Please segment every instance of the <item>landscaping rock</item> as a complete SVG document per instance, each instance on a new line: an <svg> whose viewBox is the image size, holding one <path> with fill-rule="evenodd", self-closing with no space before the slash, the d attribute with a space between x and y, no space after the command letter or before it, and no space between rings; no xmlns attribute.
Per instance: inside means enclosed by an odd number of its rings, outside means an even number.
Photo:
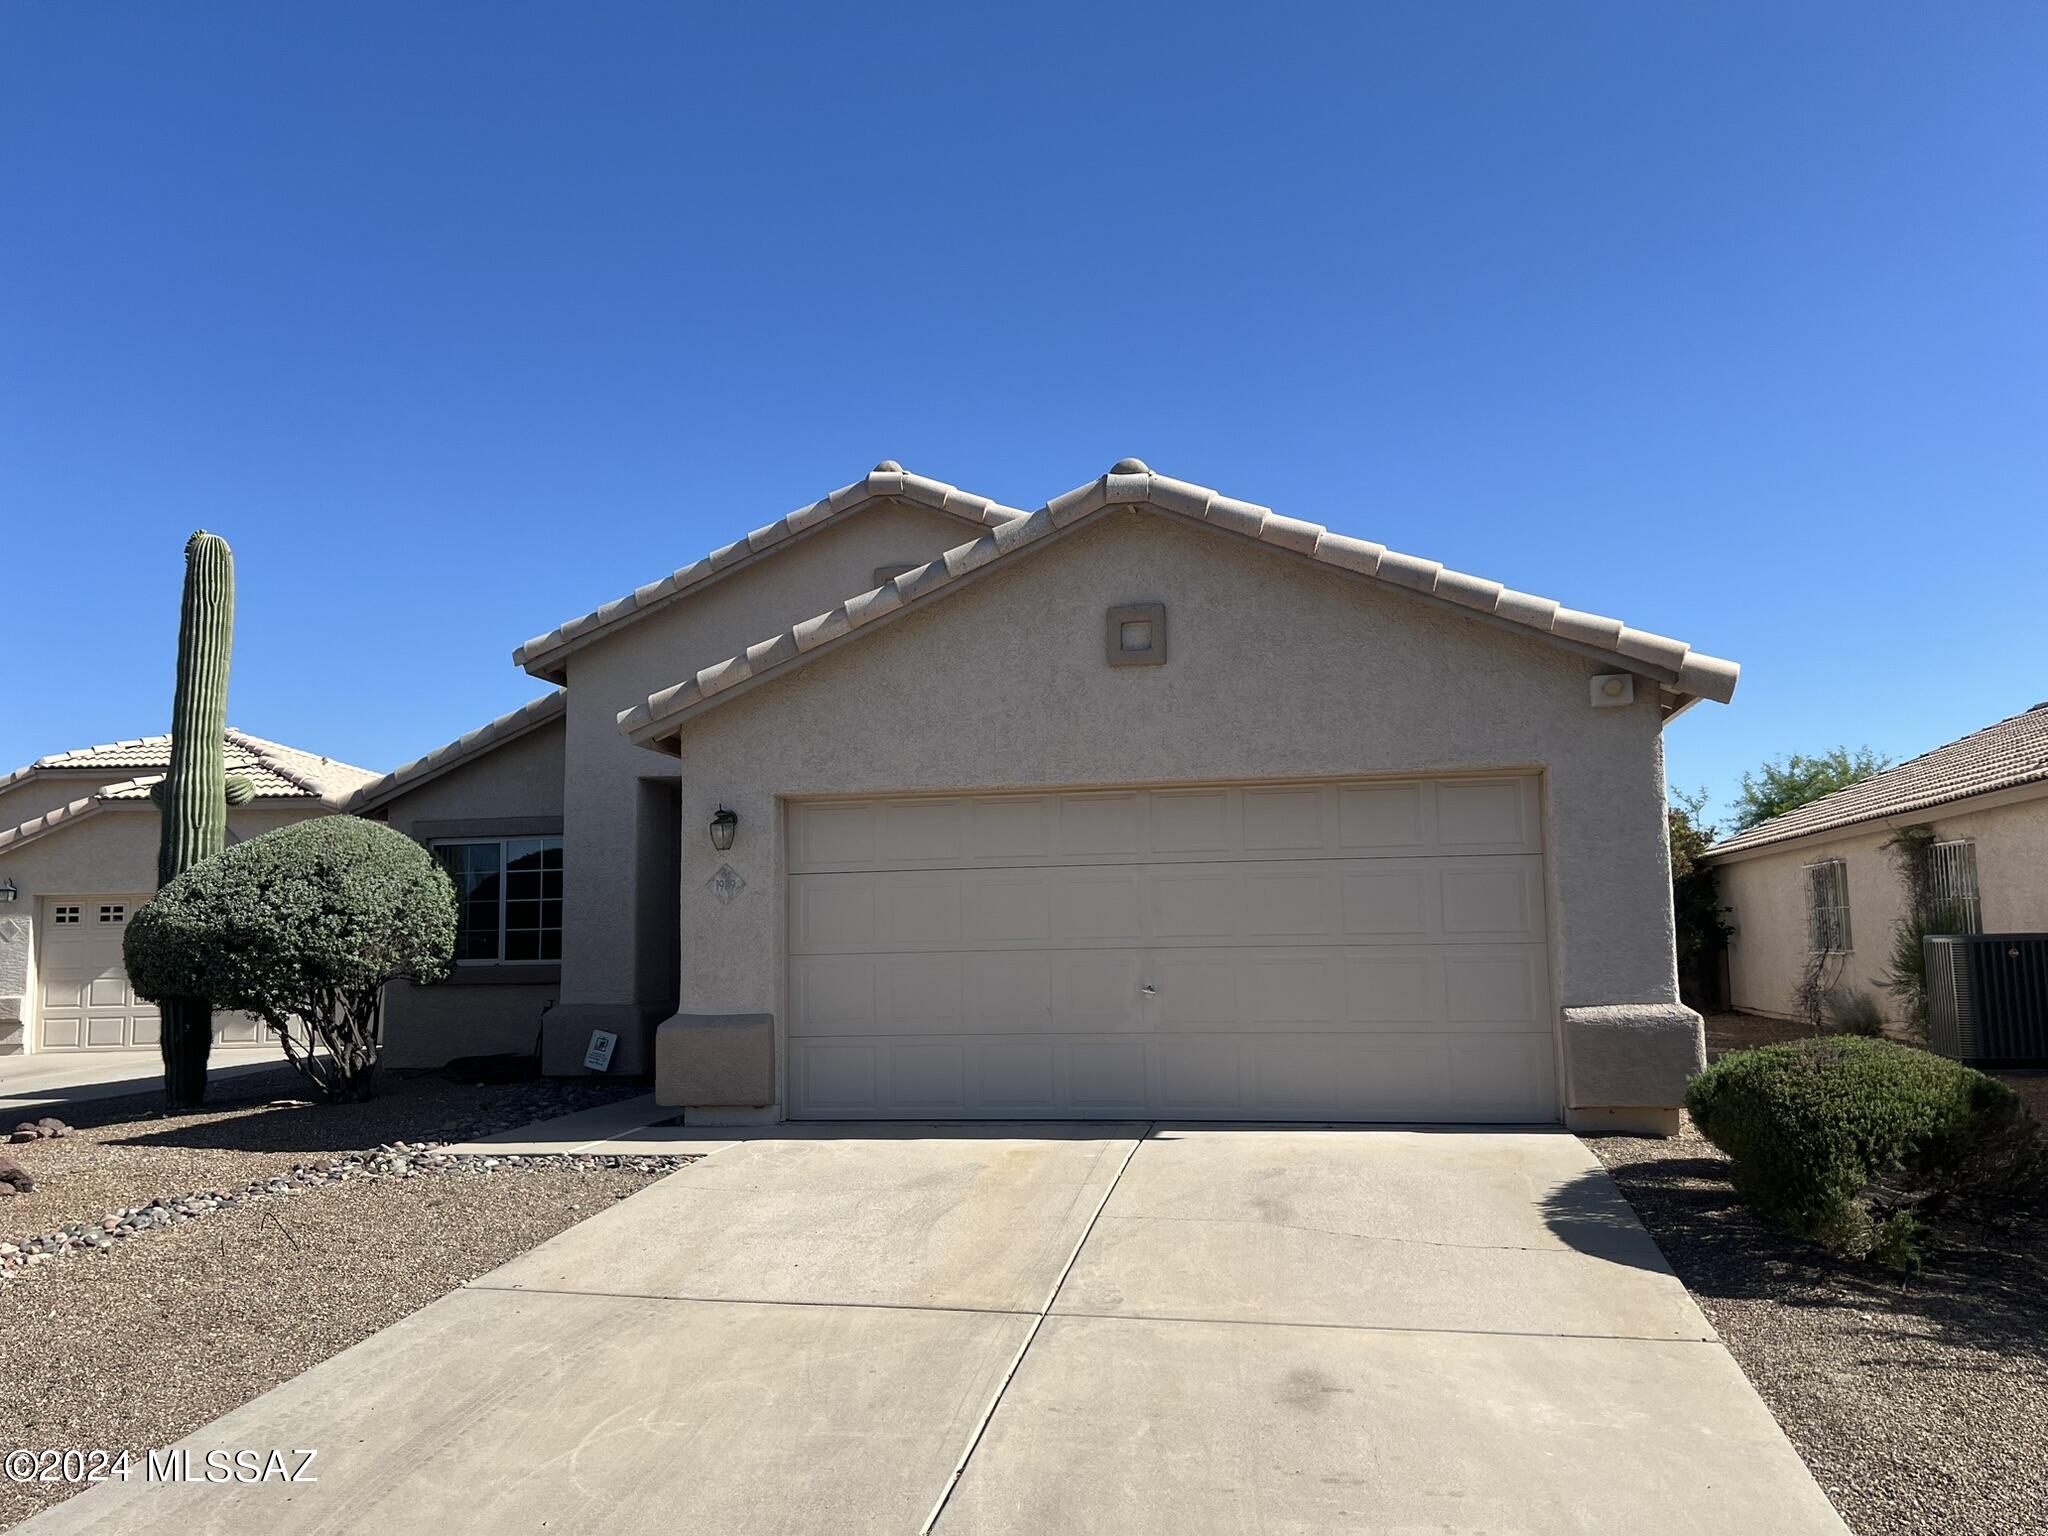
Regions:
<svg viewBox="0 0 2048 1536"><path fill-rule="evenodd" d="M34 1177L12 1156L0 1155L0 1186L5 1186L8 1194L27 1193L35 1187Z"/></svg>
<svg viewBox="0 0 2048 1536"><path fill-rule="evenodd" d="M34 1129L18 1129L11 1133L8 1139L10 1143L22 1143L34 1141L40 1138L38 1134Z"/></svg>
<svg viewBox="0 0 2048 1536"><path fill-rule="evenodd" d="M41 1136L53 1138L67 1137L72 1133L72 1128L61 1120L54 1117L44 1117L36 1122L35 1129Z"/></svg>

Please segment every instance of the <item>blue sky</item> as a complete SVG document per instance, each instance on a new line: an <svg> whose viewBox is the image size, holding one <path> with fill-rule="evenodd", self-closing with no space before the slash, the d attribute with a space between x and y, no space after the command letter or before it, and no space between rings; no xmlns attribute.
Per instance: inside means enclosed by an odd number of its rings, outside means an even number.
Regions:
<svg viewBox="0 0 2048 1536"><path fill-rule="evenodd" d="M1669 731L1671 780L1726 795L1764 756L1849 742L1907 755L2048 697L2041 570L2048 551L2048 10L2036 5L1430 5L896 9L481 3L160 5L0 0L0 547L10 663L0 693L0 762L166 727L183 538L204 525L236 547L241 600L230 717L247 729L384 769L542 691L508 662L513 645L861 474L880 457L1030 507L1122 457L1736 657L1746 672L1733 707L1700 706Z"/></svg>

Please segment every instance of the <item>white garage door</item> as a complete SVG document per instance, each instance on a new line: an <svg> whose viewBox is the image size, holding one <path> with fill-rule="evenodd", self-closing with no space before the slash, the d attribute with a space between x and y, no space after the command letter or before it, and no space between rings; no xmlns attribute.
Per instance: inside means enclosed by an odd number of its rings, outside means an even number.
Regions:
<svg viewBox="0 0 2048 1536"><path fill-rule="evenodd" d="M1518 777L792 803L788 811L791 1112L801 1118L1138 1116L1201 1119L1548 1121L1557 1118L1537 781Z"/></svg>
<svg viewBox="0 0 2048 1536"><path fill-rule="evenodd" d="M47 899L42 905L38 951L39 1050L108 1049L155 1045L160 1039L160 1021L156 1006L136 997L124 970L121 945L128 918L150 898L145 893ZM258 1044L267 1034L259 1020L240 1014L217 1014L214 1029L216 1044Z"/></svg>

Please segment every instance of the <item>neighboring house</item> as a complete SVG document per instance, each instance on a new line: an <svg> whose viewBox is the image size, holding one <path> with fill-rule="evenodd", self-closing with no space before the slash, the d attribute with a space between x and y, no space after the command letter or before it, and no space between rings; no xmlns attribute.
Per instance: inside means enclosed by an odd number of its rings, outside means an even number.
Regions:
<svg viewBox="0 0 2048 1536"><path fill-rule="evenodd" d="M1907 906L1900 874L1885 844L1904 828L1926 826L1936 840L1930 856L1938 893L1963 914L1965 932L2048 931L2048 702L1724 839L1704 856L1719 875L1721 899L1735 930L1728 952L1730 1004L1741 1010L1791 1018L1796 1012L1795 995L1810 964L1825 954L1826 983L1869 991L1896 1017L1880 979L1889 971L1893 932Z"/></svg>
<svg viewBox="0 0 2048 1536"><path fill-rule="evenodd" d="M1049 1117L1460 1120L1668 1128L1703 1052L1699 1018L1676 1002L1660 729L1695 700L1730 698L1737 667L1661 638L1123 463L1026 515L890 464L725 549L518 648L517 662L564 689L367 788L354 804L434 844L463 891L466 986L394 996L387 1038L401 1062L518 1045L540 1009L500 997L560 998L538 1021L547 1071L576 1072L595 1028L619 1035L614 1071L658 1069L658 1091L693 1119Z"/></svg>
<svg viewBox="0 0 2048 1536"><path fill-rule="evenodd" d="M127 919L155 890L161 820L150 791L168 769L170 737L164 734L54 754L0 778L0 1055L151 1045L159 1039L157 1010L132 992L123 969L121 943ZM331 814L374 774L229 728L225 746L227 772L249 778L255 798L229 811L229 841L242 840L309 817ZM242 1015L218 1017L215 1037L223 1044L255 1044L262 1038L260 1025Z"/></svg>

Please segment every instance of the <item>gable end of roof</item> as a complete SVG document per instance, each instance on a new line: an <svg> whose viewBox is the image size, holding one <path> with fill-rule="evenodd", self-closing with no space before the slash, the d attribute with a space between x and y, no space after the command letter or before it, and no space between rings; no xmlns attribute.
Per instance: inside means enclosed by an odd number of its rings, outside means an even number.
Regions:
<svg viewBox="0 0 2048 1536"><path fill-rule="evenodd" d="M886 459L867 475L691 563L521 644L513 653L514 664L543 679L560 684L568 681L564 664L567 655L580 646L694 594L746 563L778 550L823 527L872 506L891 501L906 503L951 516L970 526L989 529L1024 515L1022 511L961 490L954 485L907 472Z"/></svg>
<svg viewBox="0 0 2048 1536"><path fill-rule="evenodd" d="M1739 678L1738 664L1692 651L1687 643L1629 627L1621 621L1565 608L1553 600L1514 591L1499 583L1446 570L1440 563L1398 553L1194 484L1150 473L1139 461L1125 460L1109 473L891 580L689 677L618 714L619 729L640 745L663 746L688 717L919 603L955 589L972 576L1039 546L1114 506L1143 505L1363 577L1392 585L1513 631L1536 634L1597 659L1614 659L1662 684L1672 714L1700 698L1728 702Z"/></svg>
<svg viewBox="0 0 2048 1536"><path fill-rule="evenodd" d="M558 689L503 715L357 789L341 808L357 816L386 804L405 793L460 766L519 739L565 714L567 693Z"/></svg>

